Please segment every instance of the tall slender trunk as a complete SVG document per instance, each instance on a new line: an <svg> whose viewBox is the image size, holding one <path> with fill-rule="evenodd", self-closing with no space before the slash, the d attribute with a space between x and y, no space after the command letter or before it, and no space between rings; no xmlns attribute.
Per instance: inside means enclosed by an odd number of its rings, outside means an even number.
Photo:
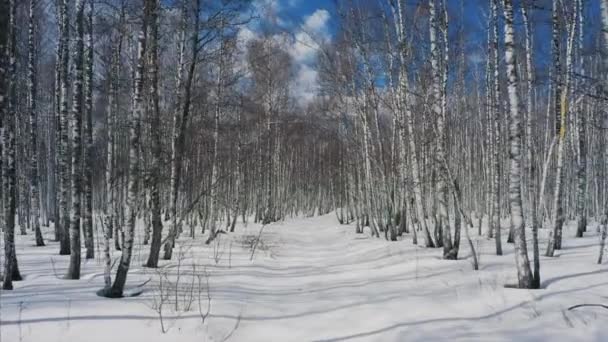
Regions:
<svg viewBox="0 0 608 342"><path fill-rule="evenodd" d="M267 85L268 93L264 102L266 118L265 130L266 134L266 148L263 156L265 159L263 164L266 172L261 171L261 173L265 179L265 206L263 216L263 224L268 224L275 221L274 212L275 211L273 199L274 178L273 155L273 133L272 124L274 107L272 99L272 94L270 94L272 87L272 78L268 76ZM269 76L272 72L268 64L266 72Z"/></svg>
<svg viewBox="0 0 608 342"><path fill-rule="evenodd" d="M75 71L73 83L73 100L71 113L72 143L71 195L72 197L70 215L70 242L71 250L67 278L70 279L80 279L81 253L81 238L80 234L81 224L82 164L82 130L83 108L83 92L84 74L83 70L84 44L84 0L76 0L76 26L77 32L75 40L74 63Z"/></svg>
<svg viewBox="0 0 608 342"><path fill-rule="evenodd" d="M38 135L36 98L37 96L37 78L35 38L35 16L36 0L30 0L29 9L28 51L28 93L30 117L30 133L31 155L30 175L31 197L31 208L32 220L34 227L36 243L37 246L44 246L41 230L40 202L38 166Z"/></svg>
<svg viewBox="0 0 608 342"><path fill-rule="evenodd" d="M49 146L49 151L54 154L49 158L53 163L53 186L48 189L52 193L51 202L53 203L54 241L61 241L62 233L60 222L61 221L59 208L59 204L61 196L60 192L62 179L60 159L61 147L61 80L63 73L62 69L63 65L63 54L65 50L63 46L64 42L63 38L63 13L64 15L62 0L56 0L55 2L58 31L59 37L56 49L55 57L54 90L53 102L54 118L54 135L52 139L49 139L53 144Z"/></svg>
<svg viewBox="0 0 608 342"><path fill-rule="evenodd" d="M486 138L485 143L487 147L486 157L484 161L489 167L486 168L487 182L486 212L488 213L488 236L490 239L493 235L493 221L494 209L493 202L494 180L493 175L494 171L492 166L493 160L494 139L493 120L493 85L493 77L492 69L493 61L492 54L495 50L492 43L494 14L493 12L488 23L487 36L487 52L485 74L485 88L486 92L485 96L486 106ZM478 227L478 235L482 235L482 226L483 216ZM490 8L493 9L492 0L490 0Z"/></svg>
<svg viewBox="0 0 608 342"><path fill-rule="evenodd" d="M241 108L238 109L237 120L237 147L235 165L235 182L233 194L234 198L233 203L233 217L232 222L230 228L230 232L234 232L240 209L243 204L244 199L243 196L245 191L244 186L241 182L241 174L242 162L241 158L242 150L242 140L241 131L242 129L241 124L243 111L242 108L242 102L241 104Z"/></svg>
<svg viewBox="0 0 608 342"><path fill-rule="evenodd" d="M435 117L437 128L437 141L435 146L436 152L436 159L435 166L437 171L436 194L438 201L438 208L440 224L442 233L443 259L456 259L453 250L450 224L448 214L448 210L447 185L449 181L447 178L445 144L447 137L446 131L445 116L442 110L442 102L443 96L441 74L439 68L439 55L438 38L439 26L435 6L435 0L429 0L430 24L431 63L433 76L433 99L432 106Z"/></svg>
<svg viewBox="0 0 608 342"><path fill-rule="evenodd" d="M415 134L416 128L415 129L413 114L408 102L408 91L409 85L408 76L406 68L407 64L407 47L405 33L403 25L403 10L401 1L396 1L397 5L397 16L394 18L396 22L397 30L400 34L400 49L399 54L400 64L399 90L402 116L407 128L402 130L402 137L403 147L409 146L410 158L410 163L404 163L405 167L409 166L412 177L413 189L416 213L420 224L425 235L425 241L426 247L436 247L430 234L426 220L426 214L424 208L424 200L422 197L422 185L420 179L419 159L416 153L417 149ZM416 229L414 226L414 233Z"/></svg>
<svg viewBox="0 0 608 342"><path fill-rule="evenodd" d="M152 172L150 186L150 200L152 228L152 241L150 247L150 253L146 265L148 267L156 268L158 264L163 229L161 211L160 189L161 181L161 160L162 156L161 125L159 103L158 84L159 80L158 73L158 17L159 7L158 0L153 0L150 4L150 19L149 24L150 36L148 68L149 66L150 97L152 114L151 123L152 145Z"/></svg>
<svg viewBox="0 0 608 342"><path fill-rule="evenodd" d="M577 185L576 215L577 217L577 230L576 237L583 237L583 234L586 230L587 222L586 209L587 187L587 148L586 144L587 136L586 127L587 123L586 116L583 109L584 107L580 105L578 116L578 152L579 150L577 176L578 180ZM580 44L579 55L582 55L583 28L583 0L577 0L577 10L579 18L579 34L580 38L579 43ZM584 62L581 58L580 63L581 66L580 71L584 78L585 74Z"/></svg>
<svg viewBox="0 0 608 342"><path fill-rule="evenodd" d="M68 90L69 58L69 9L68 11L69 0L62 0L62 4L60 10L62 12L61 35L60 39L63 50L61 56L61 69L60 86L61 90L60 103L60 135L59 164L61 183L60 181L59 221L55 223L60 225L60 255L66 255L70 254L69 218L68 203L70 194L68 190L69 187L70 161L68 141Z"/></svg>
<svg viewBox="0 0 608 342"><path fill-rule="evenodd" d="M574 20L570 26L568 34L568 38L566 58L566 72L564 84L556 83L559 95L559 105L556 104L557 118L557 158L556 181L553 204L552 230L549 235L548 244L545 256L554 257L554 251L561 249L562 241L562 232L565 219L563 204L563 195L565 184L565 154L567 118L569 110L568 105L569 88L572 70L572 56L576 26L577 11L575 11ZM554 0L554 40L559 40L557 12L557 0ZM559 54L559 50L554 51ZM559 43L554 42L554 45Z"/></svg>
<svg viewBox="0 0 608 342"><path fill-rule="evenodd" d="M138 153L140 141L139 134L140 120L142 116L144 106L143 101L143 93L147 32L148 23L153 0L146 0L144 4L144 14L142 26L139 32L138 41L137 61L134 82L134 107L129 124L129 172L128 191L126 211L126 226L124 232L124 239L121 257L114 282L111 288L105 290L105 295L109 297L122 297L131 261L137 212L139 162Z"/></svg>
<svg viewBox="0 0 608 342"><path fill-rule="evenodd" d="M187 125L190 112L192 85L198 57L199 49L199 40L200 6L201 0L196 0L194 14L194 26L191 40L192 58L184 85L183 104L181 104L181 114L176 113L175 120L171 177L171 211L172 227L164 247L164 254L163 258L166 260L171 259L173 247L175 243L175 239L178 233L180 220L177 216L177 199L179 192L179 186L181 177L182 161L182 152L184 148L185 140L185 132ZM180 69L183 69L183 50L180 53ZM179 86L181 83L181 75L178 75L178 93L182 91ZM185 41L183 41L182 50L185 45ZM186 20L185 14L183 19Z"/></svg>
<svg viewBox="0 0 608 342"><path fill-rule="evenodd" d="M163 259L167 260L171 259L173 247L175 243L175 239L178 233L177 220L177 204L179 192L179 174L180 164L178 146L182 116L181 107L182 105L183 77L185 66L186 31L187 15L187 9L184 5L182 9L181 35L179 43L179 52L176 82L176 96L175 111L173 117L171 160L170 189L170 200L169 209L171 222L171 226L167 240L164 246L164 254Z"/></svg>
<svg viewBox="0 0 608 342"><path fill-rule="evenodd" d="M210 208L209 212L210 218L210 225L209 236L205 243L208 244L216 237L217 231L216 221L218 217L218 185L218 152L219 130L220 117L222 113L224 90L225 57L226 49L224 38L220 36L220 51L216 95L216 101L214 115L213 146L211 171L210 196ZM221 26L220 30L223 30L224 23L222 21Z"/></svg>
<svg viewBox="0 0 608 342"><path fill-rule="evenodd" d="M535 144L534 139L533 101L532 92L534 84L534 77L532 59L532 30L530 25L528 9L529 3L526 1L521 8L523 17L526 37L525 41L526 51L526 66L527 74L526 79L527 83L526 94L526 100L527 120L526 124L527 150L527 160L529 173L528 178L528 194L531 216L530 221L532 229L533 258L534 270L533 281L534 279L533 288L540 288L540 261L539 252L538 231L539 225L537 211L536 178L536 160L533 152Z"/></svg>
<svg viewBox="0 0 608 342"><path fill-rule="evenodd" d="M111 53L111 58L109 76L109 84L108 101L106 115L106 130L107 132L105 182L106 202L104 208L103 236L104 240L103 248L104 258L104 280L106 288L111 287L111 269L110 238L112 238L115 222L116 213L115 210L116 193L115 170L114 166L115 152L114 154L117 127L116 123L117 107L118 83L119 66L122 46L122 33L120 33L116 45ZM113 238L118 239L118 234Z"/></svg>
<svg viewBox="0 0 608 342"><path fill-rule="evenodd" d="M2 290L13 290L12 282L21 280L16 253L14 232L15 228L16 196L16 172L15 168L16 160L15 142L16 116L16 58L15 54L16 48L16 7L15 0L0 0L0 104L0 117L5 125L3 134L2 149L5 164L3 169L4 231L4 248L5 252Z"/></svg>
<svg viewBox="0 0 608 342"><path fill-rule="evenodd" d="M510 114L509 141L510 149L509 196L511 219L511 223L514 234L515 252L515 259L518 276L518 284L519 288L532 288L533 284L533 280L528 258L522 205L521 184L521 122L519 108L519 96L517 91L518 81L515 58L515 41L513 23L513 7L512 0L504 0L505 30L505 61L507 68L508 90Z"/></svg>
<svg viewBox="0 0 608 342"><path fill-rule="evenodd" d="M492 42L494 74L493 81L492 111L491 126L493 141L491 142L493 147L492 150L493 154L492 163L492 206L491 225L490 229L494 234L496 250L496 255L502 255L502 238L500 222L500 176L501 172L500 163L500 148L501 144L500 129L500 98L499 75L499 62L498 25L498 0L492 0L493 28L493 42Z"/></svg>
<svg viewBox="0 0 608 342"><path fill-rule="evenodd" d="M86 255L86 259L94 259L93 221L92 194L93 183L92 176L92 158L93 150L92 103L93 81L93 17L93 0L88 0L89 8L87 12L87 27L85 35L85 63L84 61L85 73L84 106L84 140L84 177L83 188L84 194L83 198L84 202L83 221L83 231L85 239Z"/></svg>
<svg viewBox="0 0 608 342"><path fill-rule="evenodd" d="M608 0L601 0L602 34L603 32L603 61L604 65L608 65ZM604 213L602 225L601 230L600 251L598 259L598 264L601 264L605 247L606 240L608 235L608 198L604 197ZM605 162L608 169L608 146L605 146L606 149L605 154ZM606 79L606 75L603 75L604 82Z"/></svg>

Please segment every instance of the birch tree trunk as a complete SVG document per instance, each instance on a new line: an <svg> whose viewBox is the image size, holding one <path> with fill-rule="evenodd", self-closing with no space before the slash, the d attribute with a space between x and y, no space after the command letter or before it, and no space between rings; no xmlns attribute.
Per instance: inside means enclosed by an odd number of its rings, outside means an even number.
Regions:
<svg viewBox="0 0 608 342"><path fill-rule="evenodd" d="M532 229L533 256L534 272L533 278L534 280L533 288L540 288L540 259L539 254L538 231L539 225L537 212L536 177L536 160L533 151L535 145L533 131L533 98L532 94L534 81L534 77L532 59L532 31L530 23L528 10L529 4L526 0L521 7L525 30L526 64L527 75L526 79L527 83L526 96L527 124L526 123L527 151L527 158L529 175L528 184L528 193L531 217L530 221Z"/></svg>
<svg viewBox="0 0 608 342"><path fill-rule="evenodd" d="M189 68L185 84L183 89L184 93L181 109L181 114L176 113L175 121L174 142L171 176L171 211L172 227L164 247L164 254L163 258L167 260L171 259L173 247L175 243L175 239L178 233L180 221L177 216L177 199L179 192L179 186L181 177L182 161L182 152L184 148L185 138L185 133L190 112L191 96L191 92L197 61L199 50L199 37L198 33L200 20L200 4L201 0L196 0L194 15L194 26L191 38L192 59ZM183 50L180 54L180 70L183 66ZM178 75L178 86L181 82L181 75ZM182 90L178 87L178 93ZM186 45L184 41L182 48Z"/></svg>
<svg viewBox="0 0 608 342"><path fill-rule="evenodd" d="M162 228L163 230L161 211L160 189L161 181L161 162L162 144L160 131L161 127L158 87L159 80L158 73L158 15L159 11L158 0L152 0L150 4L150 18L149 23L150 37L148 66L149 68L150 96L152 116L151 121L152 145L152 170L150 186L150 203L152 220L152 241L150 247L150 253L146 265L148 267L157 268L159 256L162 240Z"/></svg>
<svg viewBox="0 0 608 342"><path fill-rule="evenodd" d="M601 0L601 17L602 21L603 49L604 54L603 57L603 64L608 66L608 54L606 53L608 50L608 0ZM598 264L602 263L603 254L605 249L605 245L608 234L608 199L604 198L604 213L602 225L601 229L600 248L598 260ZM604 147L606 148L605 156L608 156L608 147ZM606 82L606 75L603 75L604 82ZM608 159L605 161L608 167Z"/></svg>
<svg viewBox="0 0 608 342"><path fill-rule="evenodd" d="M34 227L36 243L37 246L45 246L41 231L40 200L38 166L38 139L36 96L37 98L37 78L35 38L35 11L37 0L30 0L29 9L28 51L28 93L30 117L30 133L31 155L30 175L31 197L31 210L32 220Z"/></svg>
<svg viewBox="0 0 608 342"><path fill-rule="evenodd" d="M5 125L3 133L2 149L4 160L3 166L4 224L4 246L5 252L2 290L13 290L12 282L22 280L18 267L15 244L15 237L16 185L15 158L15 132L16 124L15 99L16 77L15 73L16 27L16 7L15 0L0 0L0 103L0 117Z"/></svg>
<svg viewBox="0 0 608 342"><path fill-rule="evenodd" d="M493 141L491 141L493 158L492 159L492 210L490 230L495 237L496 255L502 255L502 238L500 222L500 175L501 171L500 164L500 142L501 140L499 126L500 128L500 98L499 75L499 66L498 21L498 0L492 0L493 34L493 56L494 74L493 78L492 115L490 124L491 126Z"/></svg>
<svg viewBox="0 0 608 342"><path fill-rule="evenodd" d="M569 110L568 105L569 86L572 68L572 55L576 26L577 11L575 11L574 20L570 26L568 37L566 63L566 78L564 84L556 84L559 95L559 106L556 106L558 112L557 121L557 158L556 181L553 203L552 231L550 233L546 252L546 256L550 257L554 257L554 251L561 249L562 239L562 232L565 219L563 204L563 199L565 171L565 158L567 118ZM559 39L557 25L558 25L557 0L554 0L554 40ZM559 49L555 52L559 54ZM554 42L554 45L559 43Z"/></svg>
<svg viewBox="0 0 608 342"><path fill-rule="evenodd" d="M62 21L61 26L61 44L63 48L61 56L61 68L60 86L61 90L60 101L60 136L59 165L61 182L60 187L59 213L60 221L55 223L60 225L59 230L61 234L60 239L60 255L66 255L70 254L69 216L68 205L70 192L68 191L70 178L69 161L70 157L68 153L69 149L68 142L68 95L69 51L69 0L62 0L62 4L60 9Z"/></svg>
<svg viewBox="0 0 608 342"><path fill-rule="evenodd" d="M84 107L84 136L83 140L84 144L84 174L83 189L84 193L83 198L84 202L83 219L83 231L85 239L86 255L86 259L90 259L94 258L93 221L92 194L93 181L92 178L92 171L93 137L92 133L93 129L92 116L93 68L93 11L94 9L93 0L88 0L87 23L87 27L85 33L85 43L84 66L85 70Z"/></svg>
<svg viewBox="0 0 608 342"><path fill-rule="evenodd" d="M581 105L578 112L578 152L579 150L577 177L578 178L577 185L576 213L577 219L577 230L576 237L583 237L583 233L586 231L587 221L586 210L587 188L587 148L586 144L587 136L586 128L587 122L585 113ZM583 0L577 0L577 11L579 18L580 48L579 55L582 55L583 27ZM581 58L581 73L584 78L585 74L584 61Z"/></svg>
<svg viewBox="0 0 608 342"><path fill-rule="evenodd" d="M407 48L406 39L403 26L403 10L401 1L397 0L397 15L395 19L397 22L398 32L401 32L400 37L400 49L399 53L400 63L400 70L399 91L401 99L401 110L404 115L404 120L408 130L402 130L402 134L403 146L409 145L410 155L410 170L412 175L412 179L415 205L418 220L425 235L425 243L426 247L435 247L435 246L428 228L422 195L422 186L420 179L419 159L416 153L416 142L414 134L415 130L413 115L408 103L408 77L406 68L407 62L406 58L407 54ZM407 163L402 164L407 166Z"/></svg>
<svg viewBox="0 0 608 342"><path fill-rule="evenodd" d="M163 259L167 260L171 259L173 247L175 243L175 239L178 233L177 220L177 206L179 182L179 172L180 166L178 146L180 137L180 131L182 116L181 110L182 102L183 75L185 67L186 25L187 15L187 10L185 6L182 9L181 35L179 45L179 52L176 83L176 97L175 110L173 118L172 146L170 184L170 200L169 209L171 222L171 226L167 240L164 246L164 254Z"/></svg>
<svg viewBox="0 0 608 342"><path fill-rule="evenodd" d="M439 67L439 51L437 39L438 31L438 21L435 7L435 0L429 0L430 22L431 63L433 75L433 101L432 106L436 121L437 129L436 155L435 166L438 172L436 186L436 195L438 199L439 224L442 228L443 254L443 259L455 259L456 255L453 250L450 225L448 214L448 210L447 185L449 181L447 177L445 148L446 134L445 117L442 111L441 101L445 95L442 91L442 82Z"/></svg>
<svg viewBox="0 0 608 342"><path fill-rule="evenodd" d="M104 259L104 282L107 289L111 286L111 271L112 263L110 251L110 239L113 233L115 221L115 213L114 209L116 197L114 174L114 158L115 134L116 124L115 124L117 93L118 63L120 63L120 59L122 40L121 34L116 45L111 53L109 89L107 110L106 115L106 130L107 132L105 182L106 199L104 216L103 233L104 243L103 247ZM114 239L119 239L117 234Z"/></svg>
<svg viewBox="0 0 608 342"><path fill-rule="evenodd" d="M515 41L513 23L513 7L512 0L504 0L505 28L505 62L507 67L508 89L510 113L509 146L510 144L509 196L511 219L511 223L514 234L515 252L515 259L518 276L518 288L532 288L533 284L533 280L528 257L525 234L525 230L522 206L521 183L521 122L519 110L519 99L517 90L518 82L518 77L516 72L515 51Z"/></svg>
<svg viewBox="0 0 608 342"><path fill-rule="evenodd" d="M144 11L143 22L138 37L137 63L136 66L134 84L134 108L129 123L129 171L128 192L126 212L126 226L121 258L118 267L115 279L111 288L104 291L107 297L115 298L122 297L131 261L137 212L139 162L138 153L140 141L139 134L140 119L144 110L143 97L143 92L147 35L147 30L150 13L150 9L154 7L153 0L146 0L144 3Z"/></svg>
<svg viewBox="0 0 608 342"><path fill-rule="evenodd" d="M76 0L75 15L76 13L76 34L75 41L74 64L75 72L73 82L73 101L71 113L72 143L71 196L72 196L70 218L70 242L71 250L67 278L70 279L80 279L81 251L81 240L80 236L81 222L82 166L82 129L83 107L83 92L84 74L83 70L84 44L84 0Z"/></svg>
<svg viewBox="0 0 608 342"><path fill-rule="evenodd" d="M225 56L226 50L224 39L220 34L220 51L216 95L216 102L214 114L213 146L211 171L210 198L211 203L209 211L210 219L210 223L209 236L205 243L208 244L216 238L217 230L216 221L218 217L217 213L218 211L218 194L217 190L219 186L218 181L218 155L219 125L223 104ZM222 31L224 23L222 22L220 31Z"/></svg>
<svg viewBox="0 0 608 342"><path fill-rule="evenodd" d="M54 147L49 146L49 150L54 154L48 159L53 161L53 186L48 188L52 195L54 231L55 241L61 241L62 233L60 221L61 219L59 209L61 183L62 179L61 175L60 154L61 148L60 144L61 140L61 84L64 47L63 46L63 34L62 30L63 26L63 7L62 0L56 0L55 2L58 31L59 37L56 49L55 59L54 91L53 98L54 122L55 134L54 132L53 143Z"/></svg>
<svg viewBox="0 0 608 342"><path fill-rule="evenodd" d="M234 175L235 173L235 182L233 196L234 196L233 205L233 216L232 221L230 227L230 232L234 232L239 213L242 205L243 205L244 185L241 184L241 172L242 162L241 158L242 150L242 145L241 124L243 111L242 108L242 102L241 107L238 111L237 118L237 146L235 168Z"/></svg>

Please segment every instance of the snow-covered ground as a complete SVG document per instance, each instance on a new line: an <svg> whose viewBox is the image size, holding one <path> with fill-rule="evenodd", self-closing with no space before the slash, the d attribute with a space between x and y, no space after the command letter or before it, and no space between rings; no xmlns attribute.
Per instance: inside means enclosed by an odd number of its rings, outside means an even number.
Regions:
<svg viewBox="0 0 608 342"><path fill-rule="evenodd" d="M84 262L81 281L63 280L69 256L57 256L58 244L50 241L44 248L33 247L33 236L17 236L19 264L25 280L15 283L15 290L1 292L1 342L34 341L136 342L140 341L403 341L608 341L608 309L585 307L568 311L569 306L585 303L608 303L608 265L597 265L598 241L594 225L583 239L575 239L570 226L564 233L564 247L555 258L541 258L542 289L533 291L505 288L504 284L515 283L513 245L504 243L505 256L493 256L493 242L481 237L475 241L481 253L479 272L472 269L464 235L459 261L442 261L440 250L414 247L409 237L402 241L392 242L355 234L353 226L340 226L332 214L323 217L292 219L265 227L252 261L250 243L257 237L260 225L237 226L238 234L222 235L219 242L206 246L203 237L192 240L183 235L172 262L162 261L160 270L143 269L148 246L137 247L127 285L135 286L151 279L141 296L121 299L99 298L95 292L103 286L103 266L100 259ZM158 307L162 301L163 333ZM180 278L177 292L174 287L178 273Z"/></svg>

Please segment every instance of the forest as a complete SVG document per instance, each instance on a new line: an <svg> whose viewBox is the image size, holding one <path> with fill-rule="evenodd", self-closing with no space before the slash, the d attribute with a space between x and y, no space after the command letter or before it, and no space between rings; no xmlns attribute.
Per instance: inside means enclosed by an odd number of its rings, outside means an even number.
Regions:
<svg viewBox="0 0 608 342"><path fill-rule="evenodd" d="M344 341L608 340L608 278L608 191L608 0L0 0L0 209L1 247L0 339L8 341L138 341L227 341Z"/></svg>

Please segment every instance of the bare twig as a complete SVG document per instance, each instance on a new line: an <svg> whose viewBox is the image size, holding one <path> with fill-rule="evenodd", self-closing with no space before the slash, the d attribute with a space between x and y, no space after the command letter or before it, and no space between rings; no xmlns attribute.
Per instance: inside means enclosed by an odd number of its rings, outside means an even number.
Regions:
<svg viewBox="0 0 608 342"><path fill-rule="evenodd" d="M238 328L239 327L242 315L240 313L238 316L235 324L231 331L222 339L222 342L224 342L231 338L231 337Z"/></svg>
<svg viewBox="0 0 608 342"><path fill-rule="evenodd" d="M267 225L263 224L260 230L254 245L252 249L251 258L250 256L250 261L252 261L258 244L260 240L264 228Z"/></svg>
<svg viewBox="0 0 608 342"><path fill-rule="evenodd" d="M577 304L579 305L575 305L568 308L568 311L582 307L600 307L606 309L608 309L608 305L600 304Z"/></svg>

